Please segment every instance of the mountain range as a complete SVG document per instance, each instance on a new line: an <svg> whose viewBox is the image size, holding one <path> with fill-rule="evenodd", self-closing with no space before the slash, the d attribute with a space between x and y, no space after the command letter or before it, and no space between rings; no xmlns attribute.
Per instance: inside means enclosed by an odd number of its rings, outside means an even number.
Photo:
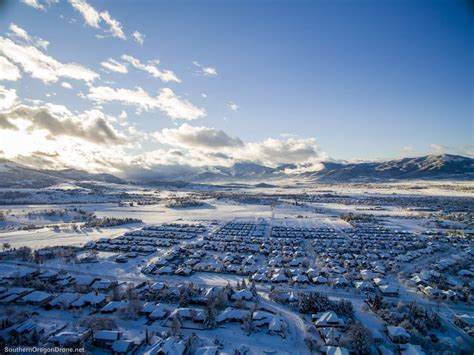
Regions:
<svg viewBox="0 0 474 355"><path fill-rule="evenodd" d="M320 168L316 170L308 169L297 169L295 165L287 164L276 167L270 167L248 162L239 162L230 167L212 167L200 170L192 169L182 170L178 173L154 174L149 172L146 177L140 179L139 184L154 186L170 184L203 183L248 182L256 183L273 182L284 179L294 179L309 182L366 182L402 180L436 180L440 179L453 180L474 180L474 159L462 156L443 154L376 162L345 163L337 162L322 162ZM96 174L74 169L52 170L31 168L5 159L0 159L0 187L42 188L68 182L83 182L88 181L119 184L138 183L132 179L128 181L110 174Z"/></svg>

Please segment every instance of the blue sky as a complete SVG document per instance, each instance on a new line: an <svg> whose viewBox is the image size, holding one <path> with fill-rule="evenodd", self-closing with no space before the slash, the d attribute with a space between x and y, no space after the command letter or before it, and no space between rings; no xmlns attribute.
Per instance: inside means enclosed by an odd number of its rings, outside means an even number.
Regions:
<svg viewBox="0 0 474 355"><path fill-rule="evenodd" d="M98 75L94 80L72 78L63 70L51 78L36 78L13 53L0 53L19 70L21 78L0 81L3 92L15 93L15 102L3 110L10 113L9 123L22 119L14 109L14 105L26 105L30 110L50 104L63 106L71 112L64 114L55 113L62 130L54 129L30 118L16 127L26 131L22 138L38 141L28 149L12 149L13 129L1 130L8 138L9 147L0 147L8 158L19 156L26 164L28 155L69 153L83 141L94 146L81 154L107 160L106 166L115 168L143 162L148 166L168 164L217 165L245 159L272 165L288 162L305 164L327 159L382 159L444 152L473 155L474 77L473 10L466 1L107 1L80 0L58 1L28 0L7 2L0 16L0 36L19 45L34 46L59 63L76 63ZM103 88L134 91L139 87L153 98L164 88L173 92L154 108L125 100L123 91L112 101ZM96 122L87 115L93 109L116 135L129 140L128 144L99 141L85 135ZM171 70L180 82L163 80L133 66L123 55L162 71ZM101 17L95 26L78 8L89 7L99 15L105 12L120 25L119 32L112 33L110 24ZM126 67L127 73L114 72L100 65L110 58ZM24 30L31 37L27 40L12 33L11 23ZM143 45L136 42L131 35L135 30L144 35ZM72 132L64 129L65 119L77 124ZM34 38L48 40L48 48L39 48ZM117 151L130 158L124 163L110 152ZM189 159L162 158L179 152ZM100 94L91 94L95 88L102 88ZM47 141L42 151L41 139L46 137ZM62 86L64 82L72 85L71 89ZM117 119L123 111L127 118ZM100 170L98 162L90 165ZM190 106L179 106L183 100ZM205 75L205 68L213 70Z"/></svg>

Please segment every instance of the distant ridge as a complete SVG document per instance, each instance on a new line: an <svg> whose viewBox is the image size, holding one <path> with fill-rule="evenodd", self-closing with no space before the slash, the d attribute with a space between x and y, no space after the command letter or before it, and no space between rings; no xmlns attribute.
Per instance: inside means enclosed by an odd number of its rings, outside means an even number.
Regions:
<svg viewBox="0 0 474 355"><path fill-rule="evenodd" d="M104 173L96 174L90 173L80 170L71 169L53 170L48 170L36 169L5 159L0 159L0 187L12 188L16 187L29 188L40 188L49 187L57 184L71 182L84 182L89 181L122 184L127 182L113 175Z"/></svg>
<svg viewBox="0 0 474 355"><path fill-rule="evenodd" d="M239 163L229 167L215 167L211 170L190 175L186 177L180 176L180 179L192 182L210 182L243 181L270 184L274 181L284 178L291 178L325 182L344 182L375 181L433 179L474 180L474 159L455 155L443 154L445 155L431 155L413 158L406 158L381 162L342 163L334 162L321 162L322 168L318 170L308 170L304 172L297 172L296 166L288 164L273 168L251 163Z"/></svg>
<svg viewBox="0 0 474 355"><path fill-rule="evenodd" d="M305 175L321 181L356 181L367 180L371 181L384 180L405 180L428 179L474 180L474 159L466 157L454 155L445 154L443 155L431 155L413 158L406 158L381 162L374 162L352 163L347 164L339 163L323 163L324 168L316 172L305 173Z"/></svg>
<svg viewBox="0 0 474 355"><path fill-rule="evenodd" d="M257 187L272 187L274 182L284 179L303 180L307 182L378 182L398 180L474 180L474 158L445 154L376 162L347 163L331 162L321 162L322 168L314 171L296 172L295 166L288 164L274 168L253 163L239 162L230 167L214 167L207 169L196 170L190 169L185 173L181 172L174 175L170 173L163 175L150 173L135 183L151 186L166 186L183 187L191 183L218 183L241 182L250 183ZM125 180L110 174L96 174L74 169L52 170L36 169L4 159L0 159L0 187L43 188L66 182L83 182L87 181L120 184L128 184Z"/></svg>

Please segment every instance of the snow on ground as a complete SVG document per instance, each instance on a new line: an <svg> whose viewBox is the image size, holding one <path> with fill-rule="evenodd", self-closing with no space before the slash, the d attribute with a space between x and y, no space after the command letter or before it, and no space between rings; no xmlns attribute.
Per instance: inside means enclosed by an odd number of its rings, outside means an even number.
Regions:
<svg viewBox="0 0 474 355"><path fill-rule="evenodd" d="M89 241L104 238L114 238L119 236L133 228L131 227L112 227L110 228L104 228L100 229L96 228L90 228L83 230L75 230L71 228L67 228L55 231L50 228L43 228L35 230L24 230L18 231L0 232L0 244L9 243L13 249L23 246L27 246L33 249L38 249L49 246L64 246L68 245L75 246L81 246Z"/></svg>

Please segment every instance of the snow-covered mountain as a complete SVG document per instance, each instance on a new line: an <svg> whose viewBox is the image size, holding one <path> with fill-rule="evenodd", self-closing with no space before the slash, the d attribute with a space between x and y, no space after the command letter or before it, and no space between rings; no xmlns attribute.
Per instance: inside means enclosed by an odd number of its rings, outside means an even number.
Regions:
<svg viewBox="0 0 474 355"><path fill-rule="evenodd" d="M466 157L444 154L446 155L435 155L413 158L406 158L381 162L344 163L330 162L323 162L320 170L307 170L303 173L297 172L291 164L282 165L276 168L272 168L250 163L240 163L228 168L216 168L196 175L190 176L188 181L223 181L227 180L240 181L250 180L257 181L270 181L282 178L303 178L311 181L334 182L367 181L401 180L434 179L474 180L474 159Z"/></svg>
<svg viewBox="0 0 474 355"><path fill-rule="evenodd" d="M36 169L4 159L0 159L0 187L4 187L11 188L15 187L32 188L42 188L51 186L62 183L71 182L81 182L88 181L112 183L123 184L127 182L111 174L94 174L79 170L72 169L54 170L46 170Z"/></svg>
<svg viewBox="0 0 474 355"><path fill-rule="evenodd" d="M248 162L239 162L230 167L211 167L204 169L187 168L180 169L173 173L165 170L165 166L157 173L149 171L144 175L129 179L139 184L150 185L177 184L181 186L184 183L217 183L234 182L269 183L284 179L292 179L319 182L348 182L371 181L406 180L427 179L474 180L474 159L466 157L445 154L378 162L347 163L329 162L321 163L322 168L314 171L297 172L294 165L287 164L274 168ZM0 187L27 187L42 188L65 182L91 181L124 184L124 180L109 174L92 174L84 171L71 169L61 170L41 170L32 168L6 160L0 160Z"/></svg>
<svg viewBox="0 0 474 355"><path fill-rule="evenodd" d="M351 163L347 164L339 163L323 163L324 168L316 172L305 173L305 175L319 181L352 181L403 180L428 179L441 179L470 180L474 179L474 159L466 157L445 154L443 155L433 155L380 162Z"/></svg>

